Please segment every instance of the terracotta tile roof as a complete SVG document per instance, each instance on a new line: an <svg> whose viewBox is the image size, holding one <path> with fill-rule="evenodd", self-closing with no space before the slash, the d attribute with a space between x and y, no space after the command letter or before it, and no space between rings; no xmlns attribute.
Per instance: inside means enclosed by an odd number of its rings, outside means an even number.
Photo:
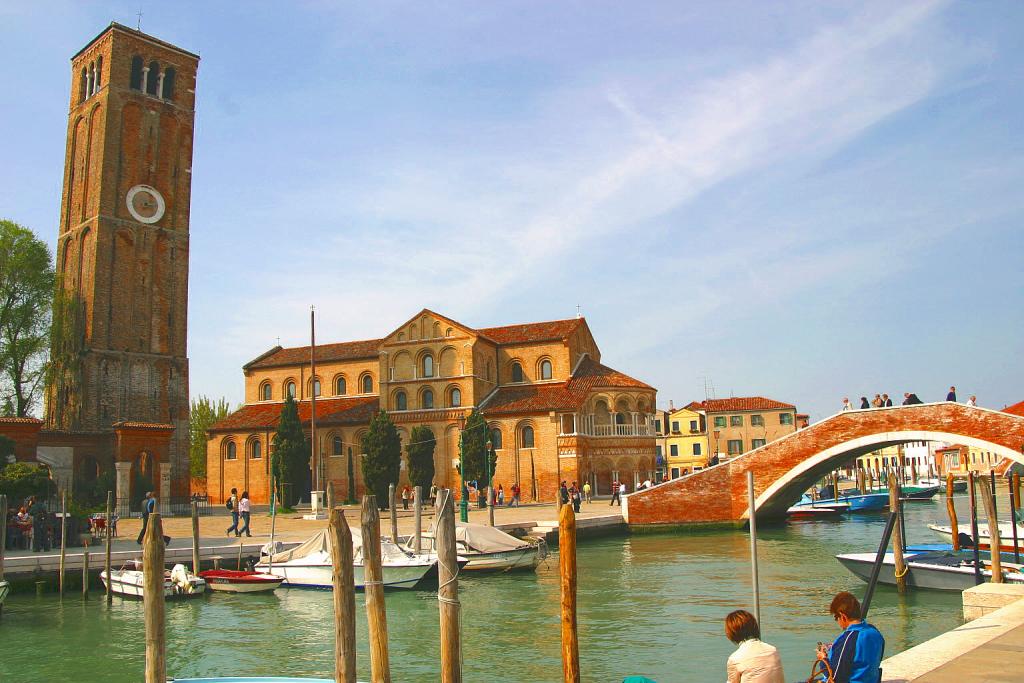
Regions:
<svg viewBox="0 0 1024 683"><path fill-rule="evenodd" d="M584 320L582 317L571 319L476 329L477 333L499 344L512 344L543 341L562 340L568 338Z"/></svg>
<svg viewBox="0 0 1024 683"><path fill-rule="evenodd" d="M724 399L709 399L698 403L707 413L758 410L795 409L795 405L761 397L735 397Z"/></svg>
<svg viewBox="0 0 1024 683"><path fill-rule="evenodd" d="M7 417L0 416L0 424L41 424L44 422L38 418L30 417L17 417L13 416Z"/></svg>
<svg viewBox="0 0 1024 683"><path fill-rule="evenodd" d="M331 426L332 425L368 423L373 415L379 410L379 399L375 396L362 396L364 397L322 398L317 400L317 425ZM267 429L276 429L284 403L280 402L247 404L209 428L208 433L242 430ZM311 401L300 401L298 405L299 418L304 425L309 423L311 408Z"/></svg>
<svg viewBox="0 0 1024 683"><path fill-rule="evenodd" d="M317 345L316 352L316 359L319 363L336 361L362 359L377 359L382 339L367 340ZM285 348L275 347L242 367L246 369L308 364L310 359L310 346Z"/></svg>
<svg viewBox="0 0 1024 683"><path fill-rule="evenodd" d="M1002 412L1004 412L1020 416L1024 416L1024 401L1022 401L1017 403L1010 406L1005 407Z"/></svg>
<svg viewBox="0 0 1024 683"><path fill-rule="evenodd" d="M518 385L502 387L486 401L482 408L484 415L492 415L516 413L531 413L565 410L578 410L592 391L605 387L632 388L654 390L649 385L595 361L586 355L568 381L560 383Z"/></svg>

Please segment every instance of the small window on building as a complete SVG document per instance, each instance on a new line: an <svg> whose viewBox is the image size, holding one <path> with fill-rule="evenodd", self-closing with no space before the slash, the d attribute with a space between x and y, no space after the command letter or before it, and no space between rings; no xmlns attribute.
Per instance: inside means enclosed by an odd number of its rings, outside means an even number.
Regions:
<svg viewBox="0 0 1024 683"><path fill-rule="evenodd" d="M405 391L398 391L395 395L395 409L399 411L407 410L407 397Z"/></svg>
<svg viewBox="0 0 1024 683"><path fill-rule="evenodd" d="M491 433L491 438L492 446L495 450L502 449L502 433L500 429L494 428Z"/></svg>
<svg viewBox="0 0 1024 683"><path fill-rule="evenodd" d="M164 73L163 85L161 94L161 98L165 100L173 100L174 84L176 72L174 68L168 67Z"/></svg>
<svg viewBox="0 0 1024 683"><path fill-rule="evenodd" d="M534 448L534 429L530 426L525 426L522 430L522 442L523 448Z"/></svg>
<svg viewBox="0 0 1024 683"><path fill-rule="evenodd" d="M461 407L461 392L459 388L454 388L451 392L451 402L450 400L451 407Z"/></svg>
<svg viewBox="0 0 1024 683"><path fill-rule="evenodd" d="M296 386L294 382L288 382L286 390L287 396L288 396L294 399L296 396Z"/></svg>
<svg viewBox="0 0 1024 683"><path fill-rule="evenodd" d="M676 444L671 444L670 447L670 456L673 457L677 457L678 455L678 445Z"/></svg>
<svg viewBox="0 0 1024 683"><path fill-rule="evenodd" d="M367 375L362 378L362 393L367 394L373 393L373 383L372 376Z"/></svg>
<svg viewBox="0 0 1024 683"><path fill-rule="evenodd" d="M229 442L227 446L226 453L226 460L235 460L237 457L237 448L235 442Z"/></svg>
<svg viewBox="0 0 1024 683"><path fill-rule="evenodd" d="M793 413L780 413L779 418L780 416L780 424L789 425L793 424Z"/></svg>
<svg viewBox="0 0 1024 683"><path fill-rule="evenodd" d="M86 68L82 68L80 76L79 91L79 103L84 102L87 97L87 90L88 76Z"/></svg>
<svg viewBox="0 0 1024 683"><path fill-rule="evenodd" d="M700 443L692 443L692 455L698 456L702 454L702 448Z"/></svg>
<svg viewBox="0 0 1024 683"><path fill-rule="evenodd" d="M548 380L552 379L552 363L548 360L544 360L541 364L540 371L541 369L541 380Z"/></svg>
<svg viewBox="0 0 1024 683"><path fill-rule="evenodd" d="M427 409L432 409L434 406L434 399L432 390L427 389L422 392L422 408Z"/></svg>
<svg viewBox="0 0 1024 683"><path fill-rule="evenodd" d="M751 426L764 426L764 419L762 415L756 414L751 416Z"/></svg>
<svg viewBox="0 0 1024 683"><path fill-rule="evenodd" d="M672 421L672 432L674 433L678 433L679 431L679 422L677 421Z"/></svg>
<svg viewBox="0 0 1024 683"><path fill-rule="evenodd" d="M766 440L762 438L756 438L752 440L751 444L752 450L763 446L766 444Z"/></svg>
<svg viewBox="0 0 1024 683"><path fill-rule="evenodd" d="M743 415L731 415L729 421L731 427L743 427Z"/></svg>
<svg viewBox="0 0 1024 683"><path fill-rule="evenodd" d="M146 75L146 93L150 95L157 95L157 83L160 70L158 62L152 60L149 65L149 69Z"/></svg>
<svg viewBox="0 0 1024 683"><path fill-rule="evenodd" d="M453 334L453 329L449 327L449 328L446 329L445 333L445 337L451 337Z"/></svg>
<svg viewBox="0 0 1024 683"><path fill-rule="evenodd" d="M130 81L129 85L130 89L141 91L142 89L143 65L143 59L139 56L132 57L130 73Z"/></svg>
<svg viewBox="0 0 1024 683"><path fill-rule="evenodd" d="M723 416L716 416L714 419L714 426L717 428L722 428L726 427L726 418Z"/></svg>
<svg viewBox="0 0 1024 683"><path fill-rule="evenodd" d="M660 459L662 457L663 451L662 446L660 445L656 445L656 458Z"/></svg>
<svg viewBox="0 0 1024 683"><path fill-rule="evenodd" d="M432 355L428 354L423 357L422 362L422 367L423 377L434 377L434 364L433 360Z"/></svg>
<svg viewBox="0 0 1024 683"><path fill-rule="evenodd" d="M319 379L315 379L312 383L312 390L313 396L318 397L321 395L321 384Z"/></svg>
<svg viewBox="0 0 1024 683"><path fill-rule="evenodd" d="M344 377L338 377L335 381L335 394L339 396L345 395L347 391L346 381Z"/></svg>
<svg viewBox="0 0 1024 683"><path fill-rule="evenodd" d="M515 383L519 383L524 381L522 366L519 362L514 362L511 367L511 381Z"/></svg>
<svg viewBox="0 0 1024 683"><path fill-rule="evenodd" d="M99 56L96 61L95 78L94 80L93 91L95 93L99 91L102 83L102 67L103 61L102 56Z"/></svg>
<svg viewBox="0 0 1024 683"><path fill-rule="evenodd" d="M254 440L251 444L251 452L250 450L251 459L260 459L262 454L261 453L261 446L259 440Z"/></svg>
<svg viewBox="0 0 1024 683"><path fill-rule="evenodd" d="M261 390L261 400L267 401L271 400L272 396L272 386L269 382L262 385Z"/></svg>
<svg viewBox="0 0 1024 683"><path fill-rule="evenodd" d="M698 425L698 421L696 420L691 420L689 424L689 428L691 433L695 433L700 431Z"/></svg>
<svg viewBox="0 0 1024 683"><path fill-rule="evenodd" d="M727 446L729 455L737 455L742 454L743 451L742 440L728 440Z"/></svg>
<svg viewBox="0 0 1024 683"><path fill-rule="evenodd" d="M332 442L332 455L337 456L343 455L343 439L339 436L334 436Z"/></svg>

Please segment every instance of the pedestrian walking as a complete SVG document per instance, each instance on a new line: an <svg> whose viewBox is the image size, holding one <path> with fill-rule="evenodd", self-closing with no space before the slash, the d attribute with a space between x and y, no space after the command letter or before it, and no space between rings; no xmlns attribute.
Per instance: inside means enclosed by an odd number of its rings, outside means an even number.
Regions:
<svg viewBox="0 0 1024 683"><path fill-rule="evenodd" d="M592 489L590 483L586 482L583 486L583 493L586 501L589 505L592 501Z"/></svg>
<svg viewBox="0 0 1024 683"><path fill-rule="evenodd" d="M226 535L230 536L233 532L238 537L238 524L239 520L238 503L237 489L233 487L231 490L231 494L225 503L225 507L231 512L232 523L226 531Z"/></svg>
<svg viewBox="0 0 1024 683"><path fill-rule="evenodd" d="M559 492L561 503L563 505L570 503L568 488L566 482L563 480L560 485Z"/></svg>
<svg viewBox="0 0 1024 683"><path fill-rule="evenodd" d="M244 536L251 537L250 527L251 507L248 491L243 491L238 502L238 514L242 519L244 523L243 528L235 536L241 536L244 532Z"/></svg>
<svg viewBox="0 0 1024 683"><path fill-rule="evenodd" d="M611 487L611 498L609 506L613 506L617 503L621 504L620 499L619 483L617 480L613 480Z"/></svg>
<svg viewBox="0 0 1024 683"><path fill-rule="evenodd" d="M137 540L137 544L141 545L147 529L149 516L155 511L156 501L152 491L146 493L141 505L142 509L141 515L142 521L142 527Z"/></svg>
<svg viewBox="0 0 1024 683"><path fill-rule="evenodd" d="M514 482L512 488L512 506L517 508L520 506L521 488L519 482Z"/></svg>
<svg viewBox="0 0 1024 683"><path fill-rule="evenodd" d="M893 404L891 399L886 392L882 394L883 403L883 407L892 407Z"/></svg>
<svg viewBox="0 0 1024 683"><path fill-rule="evenodd" d="M870 409L871 406L868 400L865 396L862 396L861 399L860 409Z"/></svg>
<svg viewBox="0 0 1024 683"><path fill-rule="evenodd" d="M570 491L570 497L573 507L574 513L579 513L581 508L582 496L580 491L575 481Z"/></svg>
<svg viewBox="0 0 1024 683"><path fill-rule="evenodd" d="M409 502L412 497L412 492L409 486L405 485L402 491L402 502L404 511L409 509Z"/></svg>
<svg viewBox="0 0 1024 683"><path fill-rule="evenodd" d="M626 494L627 488L625 482L619 482L619 503L621 507L621 501L622 497Z"/></svg>
<svg viewBox="0 0 1024 683"><path fill-rule="evenodd" d="M49 514L45 502L33 496L29 501L28 513L31 517L32 521L32 548L33 552L49 552L52 548L49 533Z"/></svg>
<svg viewBox="0 0 1024 683"><path fill-rule="evenodd" d="M956 390L956 386L951 386L949 392L947 393L946 400L948 402L957 402Z"/></svg>
<svg viewBox="0 0 1024 683"><path fill-rule="evenodd" d="M841 412L851 411L853 409L852 405L848 397L844 397L842 404Z"/></svg>
<svg viewBox="0 0 1024 683"><path fill-rule="evenodd" d="M436 485L432 484L429 490L429 498L431 507L435 506L435 502L437 495L438 490Z"/></svg>

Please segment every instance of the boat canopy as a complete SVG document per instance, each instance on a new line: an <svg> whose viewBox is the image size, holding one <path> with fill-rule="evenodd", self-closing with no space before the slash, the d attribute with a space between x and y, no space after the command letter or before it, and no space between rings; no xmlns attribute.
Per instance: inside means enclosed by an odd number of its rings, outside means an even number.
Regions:
<svg viewBox="0 0 1024 683"><path fill-rule="evenodd" d="M301 544L291 549L273 554L270 560L275 565L287 563L295 560L306 559L314 560L318 564L331 564L331 543L328 529L322 529ZM407 557L406 553L395 544L388 541L382 541L382 559L385 563L390 558ZM362 562L362 550L363 546L361 532L359 528L350 528L353 542L353 550L354 562L358 564ZM260 564L266 564L268 559L264 558Z"/></svg>
<svg viewBox="0 0 1024 683"><path fill-rule="evenodd" d="M503 552L530 547L532 544L493 527L479 524L456 522L456 542L464 545L468 550L483 553L492 553ZM423 536L432 542L436 535L436 529L424 532ZM413 547L414 539L410 536L404 545L407 549Z"/></svg>

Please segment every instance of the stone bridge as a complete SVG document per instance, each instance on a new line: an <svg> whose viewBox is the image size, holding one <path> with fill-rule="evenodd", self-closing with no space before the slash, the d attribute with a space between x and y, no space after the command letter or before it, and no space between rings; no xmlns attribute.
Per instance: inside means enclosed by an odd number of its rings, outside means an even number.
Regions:
<svg viewBox="0 0 1024 683"><path fill-rule="evenodd" d="M993 410L952 403L933 403L908 406L843 412L726 462L624 497L622 513L630 527L716 523L741 523L750 515L746 478L748 469L754 471L756 512L758 520L783 518L788 507L798 501L802 493L828 472L848 464L857 457L887 446L917 441L940 441L980 447L1024 464L1024 417Z"/></svg>

